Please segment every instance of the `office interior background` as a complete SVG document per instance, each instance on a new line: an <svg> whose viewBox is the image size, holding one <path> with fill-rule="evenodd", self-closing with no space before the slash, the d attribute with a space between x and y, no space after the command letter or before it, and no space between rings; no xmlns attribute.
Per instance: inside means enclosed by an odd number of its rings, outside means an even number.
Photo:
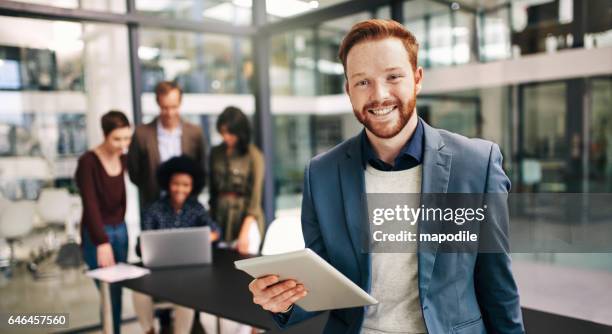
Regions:
<svg viewBox="0 0 612 334"><path fill-rule="evenodd" d="M0 2L0 209L0 232L9 229L20 231L8 240L0 234L0 261L3 267L11 267L11 256L20 264L0 274L0 312L70 312L71 329L95 329L99 321L97 290L81 268L63 268L52 260L64 243L79 239L80 202L73 178L78 157L103 139L98 118L109 109L123 110L135 123L148 122L159 112L152 91L159 80L176 80L185 91L181 113L187 119L200 125L213 146L222 141L215 128L216 116L228 105L240 106L251 118L257 144L263 149L267 165L264 206L269 222L276 216L299 214L304 166L310 158L357 134L360 128L344 90L343 68L336 56L340 41L354 23L372 17L398 20L414 33L420 43L419 63L425 70L424 86L417 103L418 114L430 124L471 137L479 137L498 142L504 155L504 167L512 182L512 192L612 193L612 1L606 0L386 0L356 1L328 0L21 0ZM574 318L612 326L612 259L611 254L539 254L513 253L522 306ZM138 235L139 223L135 186L129 185L127 222L131 239ZM129 296L125 299L124 319L134 318ZM8 215L7 207L19 205L18 214ZM53 205L59 199L68 205ZM135 260L132 241L130 258ZM206 203L206 189L200 200Z"/></svg>

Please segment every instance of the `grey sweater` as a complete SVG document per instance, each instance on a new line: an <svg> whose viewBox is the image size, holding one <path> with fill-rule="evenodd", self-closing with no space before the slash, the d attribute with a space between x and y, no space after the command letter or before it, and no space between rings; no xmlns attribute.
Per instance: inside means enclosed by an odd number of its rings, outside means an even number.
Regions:
<svg viewBox="0 0 612 334"><path fill-rule="evenodd" d="M371 295L378 300L379 304L366 307L365 317L361 333L366 334L393 333L427 333L423 317L419 298L418 279L418 260L416 252L396 253L380 253L372 252L371 257ZM383 172L368 166L365 172L365 181L367 194L380 193L420 193L421 185L422 167L420 165L413 168L401 171ZM418 223L409 228L416 233Z"/></svg>

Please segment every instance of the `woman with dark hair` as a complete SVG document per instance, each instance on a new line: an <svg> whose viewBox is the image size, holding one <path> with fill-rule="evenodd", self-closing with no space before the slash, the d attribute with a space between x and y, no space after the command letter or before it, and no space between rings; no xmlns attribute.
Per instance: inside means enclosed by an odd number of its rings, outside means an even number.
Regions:
<svg viewBox="0 0 612 334"><path fill-rule="evenodd" d="M263 156L259 149L250 142L251 136L251 131L248 119L240 109L230 106L225 109L218 118L216 126L223 139L223 143L212 148L210 156L210 208L213 218L220 226L223 231L222 240L243 254L258 254L265 222L261 202L261 198L264 175L264 161ZM227 319L221 319L217 322L213 316L205 313L200 313L201 322L206 332L230 333L235 334L251 333L251 327L237 323Z"/></svg>
<svg viewBox="0 0 612 334"><path fill-rule="evenodd" d="M235 107L227 107L221 114L217 121L217 128L223 139L223 143L213 148L210 157L210 206L212 215L215 221L219 223L224 232L222 239L227 242L234 245L239 252L245 254L258 252L264 225L264 217L261 205L261 198L265 167L262 153L256 146L250 143L251 132L249 122L245 114L239 109Z"/></svg>
<svg viewBox="0 0 612 334"><path fill-rule="evenodd" d="M200 168L195 161L185 155L172 158L161 165L158 170L158 182L164 194L162 198L153 203L143 212L142 230L174 229L179 228L207 226L211 227L211 240L216 241L220 234L216 225L212 220L203 206L198 202L197 197L204 186L204 175ZM134 308L144 333L154 333L153 302L152 297L133 291ZM190 333L194 315L194 310L174 304L174 313L173 334Z"/></svg>
<svg viewBox="0 0 612 334"><path fill-rule="evenodd" d="M85 262L90 269L111 266L119 262L125 262L127 258L128 246L127 228L124 219L126 208L126 193L124 179L124 172L126 168L126 159L125 152L130 144L132 133L127 117L121 111L110 111L102 116L101 123L104 136L104 141L93 149L86 152L79 158L75 178L81 196L83 209L81 224L82 247ZM114 333L120 333L121 309L121 286L111 285L110 289L113 318Z"/></svg>

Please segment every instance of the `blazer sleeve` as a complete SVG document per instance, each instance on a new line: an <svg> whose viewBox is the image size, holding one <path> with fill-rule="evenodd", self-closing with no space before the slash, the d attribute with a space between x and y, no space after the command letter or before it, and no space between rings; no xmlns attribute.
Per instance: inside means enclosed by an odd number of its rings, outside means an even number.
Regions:
<svg viewBox="0 0 612 334"><path fill-rule="evenodd" d="M314 206L311 190L311 162L305 167L304 178L304 187L301 214L302 229L304 237L305 245L327 261L328 259L327 252L323 240ZM294 305L290 312L284 314L280 313L273 314L273 318L278 325L282 328L298 323L321 313L322 312L309 312L302 309L298 306Z"/></svg>
<svg viewBox="0 0 612 334"><path fill-rule="evenodd" d="M96 185L94 181L95 175L95 169L91 160L86 157L82 157L78 162L78 164L75 176L76 183L79 189L81 199L84 213L82 224L86 227L93 242L97 246L108 242L108 238L104 230L104 226L99 205L99 199L95 190Z"/></svg>
<svg viewBox="0 0 612 334"><path fill-rule="evenodd" d="M511 259L508 253L508 223L507 194L510 189L510 182L502 168L502 156L497 145L493 144L490 152L485 191L487 195L486 201L494 201L487 206L496 212L489 212L486 226L492 230L485 232L489 249L479 253L476 260L475 269L475 285L476 293L485 326L488 332L495 333L524 333L522 317L517 286L511 271Z"/></svg>
<svg viewBox="0 0 612 334"><path fill-rule="evenodd" d="M144 147L141 147L141 143L138 141L141 136L138 126L134 132L128 151L127 158L127 164L128 174L131 181L140 188L145 182L143 178L145 174L143 171L144 166L142 164L147 161L144 152Z"/></svg>

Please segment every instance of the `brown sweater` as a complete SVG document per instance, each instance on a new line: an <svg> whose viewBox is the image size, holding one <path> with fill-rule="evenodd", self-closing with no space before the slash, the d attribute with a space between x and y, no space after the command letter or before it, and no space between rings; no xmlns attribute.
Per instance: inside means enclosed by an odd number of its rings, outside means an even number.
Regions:
<svg viewBox="0 0 612 334"><path fill-rule="evenodd" d="M109 176L103 166L97 155L92 151L86 151L79 159L75 176L76 183L80 191L83 209L81 225L81 234L84 238L84 232L86 228L94 244L99 245L108 242L108 238L104 230L104 225L117 225L123 223L126 210L126 195L124 179L124 173L126 166L126 159L125 155L121 157L123 168L122 172L116 176Z"/></svg>

